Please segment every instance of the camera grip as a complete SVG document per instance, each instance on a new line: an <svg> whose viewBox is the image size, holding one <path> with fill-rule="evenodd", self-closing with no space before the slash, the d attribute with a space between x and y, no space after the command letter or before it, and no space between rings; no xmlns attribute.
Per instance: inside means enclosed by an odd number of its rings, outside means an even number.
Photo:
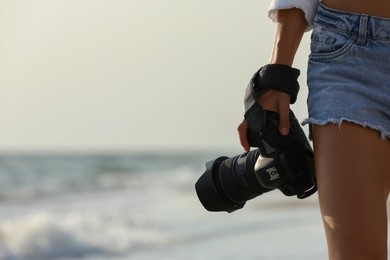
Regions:
<svg viewBox="0 0 390 260"><path fill-rule="evenodd" d="M290 130L288 135L286 136L281 135L279 131L279 113L270 111L266 110L263 114L257 114L257 121L260 122L262 126L258 128L259 122L255 128L251 123L256 122L256 120L252 120L251 122L248 122L249 126L250 126L247 133L247 138L249 143L251 147L257 147L261 152L262 156L272 157L274 153L278 150L283 149L287 147L291 147L291 145L298 146L302 146L302 141L298 141L297 139L306 139L305 135L298 122L292 110L290 110L289 117Z"/></svg>

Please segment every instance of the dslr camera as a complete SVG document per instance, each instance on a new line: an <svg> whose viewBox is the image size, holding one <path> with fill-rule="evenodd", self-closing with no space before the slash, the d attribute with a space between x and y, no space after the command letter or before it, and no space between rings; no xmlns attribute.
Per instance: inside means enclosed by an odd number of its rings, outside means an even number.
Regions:
<svg viewBox="0 0 390 260"><path fill-rule="evenodd" d="M253 97L251 100L249 108L246 112L245 117L249 125L248 138L251 147L258 148L246 153L232 157L222 156L206 163L206 169L195 184L196 193L204 208L209 211L225 211L230 213L243 207L247 201L267 192L277 189L287 196L297 196L297 198L302 199L314 194L317 190L315 175L313 151L307 138L293 112L290 110L289 116L290 130L288 136L282 136L278 131L279 119L279 114L275 112L265 111L257 102L253 102ZM247 93L249 97L253 96Z"/></svg>
<svg viewBox="0 0 390 260"><path fill-rule="evenodd" d="M289 135L285 136L280 135L278 130L279 116L276 112L265 111L266 118L266 124L259 132L255 132L249 128L248 135L248 141L252 147L257 147L259 148L230 158L223 156L206 163L206 169L196 183L195 186L198 197L204 208L210 211L223 211L232 212L243 207L247 201L272 190L278 189L286 196L296 196L300 199L306 198L316 192L316 187L313 152L309 143L304 133L292 111L290 109L290 130Z"/></svg>

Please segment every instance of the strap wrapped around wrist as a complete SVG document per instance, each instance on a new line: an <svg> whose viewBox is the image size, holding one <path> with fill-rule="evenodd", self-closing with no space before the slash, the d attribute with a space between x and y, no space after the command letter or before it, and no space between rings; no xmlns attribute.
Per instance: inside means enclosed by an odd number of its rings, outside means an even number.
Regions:
<svg viewBox="0 0 390 260"><path fill-rule="evenodd" d="M251 81L252 85L252 93L255 94L262 90L269 89L273 89L284 92L290 95L290 102L292 105L296 101L299 88L298 78L300 74L300 71L287 65L279 64L270 64L263 66L260 70L255 73Z"/></svg>

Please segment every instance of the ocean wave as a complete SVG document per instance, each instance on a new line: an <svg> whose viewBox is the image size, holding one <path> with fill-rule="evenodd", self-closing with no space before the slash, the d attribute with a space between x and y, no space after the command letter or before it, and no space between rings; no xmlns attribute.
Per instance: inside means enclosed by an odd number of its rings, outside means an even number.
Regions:
<svg viewBox="0 0 390 260"><path fill-rule="evenodd" d="M87 214L83 215L72 213L61 216L47 212L36 212L31 215L17 219L4 221L0 223L0 260L37 260L72 259L85 258L93 256L105 256L110 260L110 256L121 255L126 255L150 247L154 247L159 244L163 243L164 239L158 230L142 226L135 226L134 223L124 223L124 219L118 222L118 219L109 221L109 217L100 215L93 217Z"/></svg>
<svg viewBox="0 0 390 260"><path fill-rule="evenodd" d="M177 187L194 183L194 178L200 175L203 170L204 155L166 155L162 154L136 155L107 155L95 156L91 155L73 156L58 155L54 156L32 156L0 156L0 202L13 201L29 201L56 196L63 196L67 194L98 192L116 189L142 189L146 186L163 184Z"/></svg>
<svg viewBox="0 0 390 260"><path fill-rule="evenodd" d="M0 229L2 244L0 248L0 259L8 260L25 259L55 259L63 257L81 257L88 254L99 254L106 253L104 249L92 244L77 237L77 235L64 228L56 222L48 214L38 213L32 216L18 220L8 221L1 224Z"/></svg>

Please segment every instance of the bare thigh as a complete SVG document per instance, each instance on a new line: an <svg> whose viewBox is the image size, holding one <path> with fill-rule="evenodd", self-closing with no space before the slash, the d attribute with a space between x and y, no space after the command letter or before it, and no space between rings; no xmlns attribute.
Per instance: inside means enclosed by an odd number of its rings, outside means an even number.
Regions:
<svg viewBox="0 0 390 260"><path fill-rule="evenodd" d="M390 186L390 140L382 140L378 132L344 121L340 126L333 124L322 126L313 126L313 136L319 200L328 243L329 255L331 260L346 260L373 259L378 260L387 259L387 220L386 203Z"/></svg>

